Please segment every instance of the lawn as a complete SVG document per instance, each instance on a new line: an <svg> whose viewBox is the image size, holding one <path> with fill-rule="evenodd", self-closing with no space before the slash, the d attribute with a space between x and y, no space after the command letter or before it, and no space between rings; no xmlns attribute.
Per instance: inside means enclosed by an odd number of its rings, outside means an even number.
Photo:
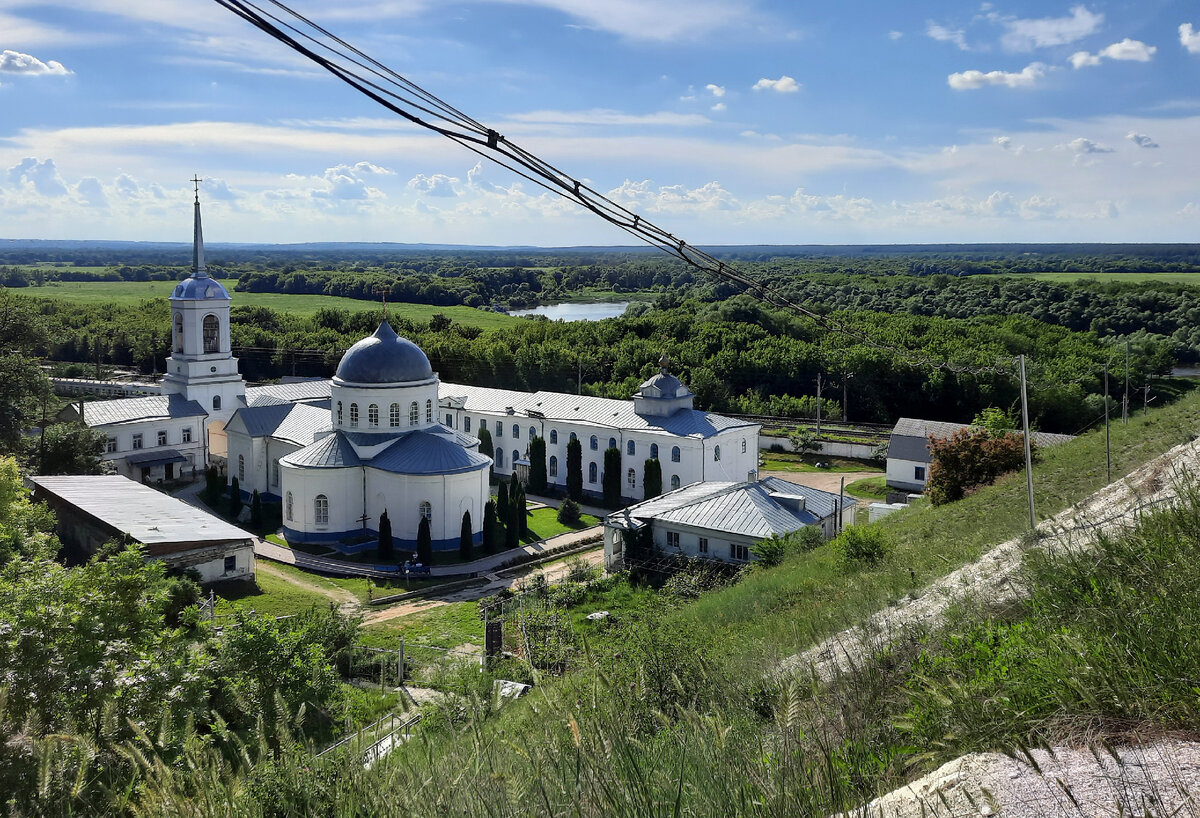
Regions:
<svg viewBox="0 0 1200 818"><path fill-rule="evenodd" d="M880 466L869 461L816 454L802 456L792 453L762 452L760 470L803 473L820 472L846 473L867 472L876 472L881 470ZM828 463L831 468L825 469L815 467L817 462Z"/></svg>
<svg viewBox="0 0 1200 818"><path fill-rule="evenodd" d="M407 644L430 646L449 649L467 645L483 646L484 626L478 614L477 602L455 602L435 606L428 609L366 627L362 631L362 643L373 647L396 648L402 636Z"/></svg>
<svg viewBox="0 0 1200 818"><path fill-rule="evenodd" d="M22 294L37 298L50 298L88 304L136 305L148 299L163 300L169 296L174 285L167 281L146 282L53 282L41 287L32 287L22 290ZM379 302L324 295L236 292L231 289L232 306L266 307L280 312L311 316L318 310L330 308L361 312L381 309ZM444 314L456 323L479 327L486 330L506 326L519 319L503 314L461 306L436 306L390 302L387 307L389 316L404 318L417 322L427 322L434 313ZM233 281L223 280L227 288L232 288Z"/></svg>
<svg viewBox="0 0 1200 818"><path fill-rule="evenodd" d="M581 524L573 527L564 525L557 520L557 509L549 507L529 511L527 526L530 535L523 538L521 542L530 543L562 534L585 529L600 524L600 519L589 514L581 514Z"/></svg>
<svg viewBox="0 0 1200 818"><path fill-rule="evenodd" d="M316 607L327 608L331 599L315 590L308 590L271 573L258 572L256 584L240 583L234 588L224 589L217 596L216 612L218 625L222 622L221 617L230 615L237 609L253 611L259 615L277 617L294 615L306 612ZM273 565L284 573L292 572L303 577L306 583L320 587L325 578L305 573L287 566Z"/></svg>
<svg viewBox="0 0 1200 818"><path fill-rule="evenodd" d="M885 499L889 489L886 484L886 477L874 477L856 480L846 485L846 493L863 500L880 501Z"/></svg>

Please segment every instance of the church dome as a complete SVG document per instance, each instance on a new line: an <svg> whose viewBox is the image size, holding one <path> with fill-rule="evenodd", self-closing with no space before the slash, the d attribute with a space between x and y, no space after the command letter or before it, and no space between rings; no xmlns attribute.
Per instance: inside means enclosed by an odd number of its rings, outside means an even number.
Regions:
<svg viewBox="0 0 1200 818"><path fill-rule="evenodd" d="M677 396L683 388L682 383L674 375L664 372L660 372L641 384L641 390L653 389L657 391L657 396L664 398L673 398Z"/></svg>
<svg viewBox="0 0 1200 818"><path fill-rule="evenodd" d="M391 384L426 380L433 377L432 367L425 353L414 343L398 336L385 319L374 334L354 344L342 357L335 374L336 379L347 383L370 384Z"/></svg>
<svg viewBox="0 0 1200 818"><path fill-rule="evenodd" d="M207 276L199 277L193 276L180 282L174 290L170 298L184 300L214 300L219 299L230 300L229 293L219 281Z"/></svg>

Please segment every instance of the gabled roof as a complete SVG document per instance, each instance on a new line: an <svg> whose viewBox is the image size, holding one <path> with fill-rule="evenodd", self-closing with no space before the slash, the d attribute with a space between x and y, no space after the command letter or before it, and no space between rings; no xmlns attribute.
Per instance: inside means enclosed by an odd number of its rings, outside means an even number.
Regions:
<svg viewBox="0 0 1200 818"><path fill-rule="evenodd" d="M189 400L178 394L172 394L89 402L83 405L83 417L87 426L92 427L147 421L191 417L207 417L207 413L198 402Z"/></svg>
<svg viewBox="0 0 1200 818"><path fill-rule="evenodd" d="M304 446L311 444L320 432L328 431L332 428L329 410L306 404L280 403L268 402L237 410L226 427L232 430L241 426L250 437L270 437Z"/></svg>
<svg viewBox="0 0 1200 818"><path fill-rule="evenodd" d="M465 448L460 444L444 436L423 431L412 431L367 462L369 467L400 474L452 474L486 469L492 465L491 458Z"/></svg>
<svg viewBox="0 0 1200 818"><path fill-rule="evenodd" d="M932 458L928 450L928 440L931 436L940 440L948 439L960 430L979 428L971 425L939 421L930 421L908 418L900 418L893 429L889 443L888 458L930 463ZM1041 448L1057 445L1074 439L1072 435L1066 435L1034 431L1031 435L1031 440L1034 445Z"/></svg>
<svg viewBox="0 0 1200 818"><path fill-rule="evenodd" d="M527 417L530 412L540 413L548 421L575 422L604 427L651 433L659 432L680 436L710 437L728 429L757 427L756 423L697 410L682 409L667 417L643 416L635 413L633 401L542 391L533 393L465 386L442 382L439 388L439 398L465 398L464 411L504 414L509 407L514 410L514 416Z"/></svg>
<svg viewBox="0 0 1200 818"><path fill-rule="evenodd" d="M839 504L845 509L857 504L857 500L851 495L838 496L839 494L796 484L778 477L768 477L760 480L759 484L772 493L785 496L798 496L803 498L805 502L805 508L822 519L834 514Z"/></svg>
<svg viewBox="0 0 1200 818"><path fill-rule="evenodd" d="M344 468L361 466L362 462L351 444L341 432L335 432L302 449L291 453L280 459L281 464L312 468Z"/></svg>
<svg viewBox="0 0 1200 818"><path fill-rule="evenodd" d="M260 397L270 397L290 402L315 402L330 399L330 387L331 381L327 379L317 379L245 388L245 399L248 405L253 405Z"/></svg>

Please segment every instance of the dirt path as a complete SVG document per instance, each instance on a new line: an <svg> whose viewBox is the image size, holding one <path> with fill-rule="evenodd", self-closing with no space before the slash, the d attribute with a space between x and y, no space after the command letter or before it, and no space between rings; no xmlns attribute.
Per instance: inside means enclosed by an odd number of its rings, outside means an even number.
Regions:
<svg viewBox="0 0 1200 818"><path fill-rule="evenodd" d="M844 477L847 485L861 479L886 476L883 472L859 472L847 473L823 472L761 471L759 477L776 477L798 485L834 493L839 491L841 479Z"/></svg>
<svg viewBox="0 0 1200 818"><path fill-rule="evenodd" d="M320 585L298 577L284 571L264 560L259 560L256 565L256 572L267 574L304 590L321 595L337 603L344 608L350 606L356 607L360 604L357 596L350 592L335 586L331 587Z"/></svg>

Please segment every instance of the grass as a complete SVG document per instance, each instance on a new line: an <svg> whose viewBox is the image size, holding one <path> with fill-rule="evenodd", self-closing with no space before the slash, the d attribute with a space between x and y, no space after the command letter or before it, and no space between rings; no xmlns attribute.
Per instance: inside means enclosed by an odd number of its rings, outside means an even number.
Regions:
<svg viewBox="0 0 1200 818"><path fill-rule="evenodd" d="M846 492L856 498L874 501L881 501L885 499L889 490L886 483L886 477L873 477L856 480L846 485Z"/></svg>
<svg viewBox="0 0 1200 818"><path fill-rule="evenodd" d="M217 617L232 614L234 609L253 611L258 615L275 617L290 616L306 612L315 607L328 607L330 599L321 593L306 589L268 572L258 572L255 583L242 583L235 589L223 589L219 595L216 610ZM284 573L294 572L312 584L320 586L323 579L285 566L273 565Z"/></svg>
<svg viewBox="0 0 1200 818"><path fill-rule="evenodd" d="M557 509L548 507L528 511L528 518L527 527L529 532L528 536L522 538L522 542L529 543L535 542L562 534L582 530L600 524L599 518L586 514L581 514L581 523L576 526L568 526L561 523L557 520Z"/></svg>
<svg viewBox="0 0 1200 818"><path fill-rule="evenodd" d="M863 460L819 455L800 455L792 453L762 452L760 470L802 473L824 472L839 473L876 472L880 471L879 465ZM826 469L816 467L817 462L827 463L831 466Z"/></svg>
<svg viewBox="0 0 1200 818"><path fill-rule="evenodd" d="M455 602L441 605L364 628L362 642L373 647L396 648L400 637L408 644L451 649L466 645L483 646L484 626L478 614L478 605L474 602Z"/></svg>
<svg viewBox="0 0 1200 818"><path fill-rule="evenodd" d="M22 294L36 298L50 298L85 304L137 305L146 300L164 300L170 293L174 282L154 281L150 282L53 282L41 287L32 287L22 290ZM236 292L231 289L232 306L266 307L280 312L312 317L319 309L338 309L356 312L379 311L379 302L324 295ZM401 303L388 303L388 316L404 318L417 322L427 322L436 313L444 314L454 322L487 330L508 326L517 319L506 315L464 306L436 306ZM223 281L227 288L232 286L232 281Z"/></svg>
<svg viewBox="0 0 1200 818"><path fill-rule="evenodd" d="M1043 272L1039 273L1027 273L1011 274L1012 277L1029 278L1047 281L1068 283L1083 280L1109 281L1147 283L1185 284L1200 286L1200 273L1106 272Z"/></svg>

